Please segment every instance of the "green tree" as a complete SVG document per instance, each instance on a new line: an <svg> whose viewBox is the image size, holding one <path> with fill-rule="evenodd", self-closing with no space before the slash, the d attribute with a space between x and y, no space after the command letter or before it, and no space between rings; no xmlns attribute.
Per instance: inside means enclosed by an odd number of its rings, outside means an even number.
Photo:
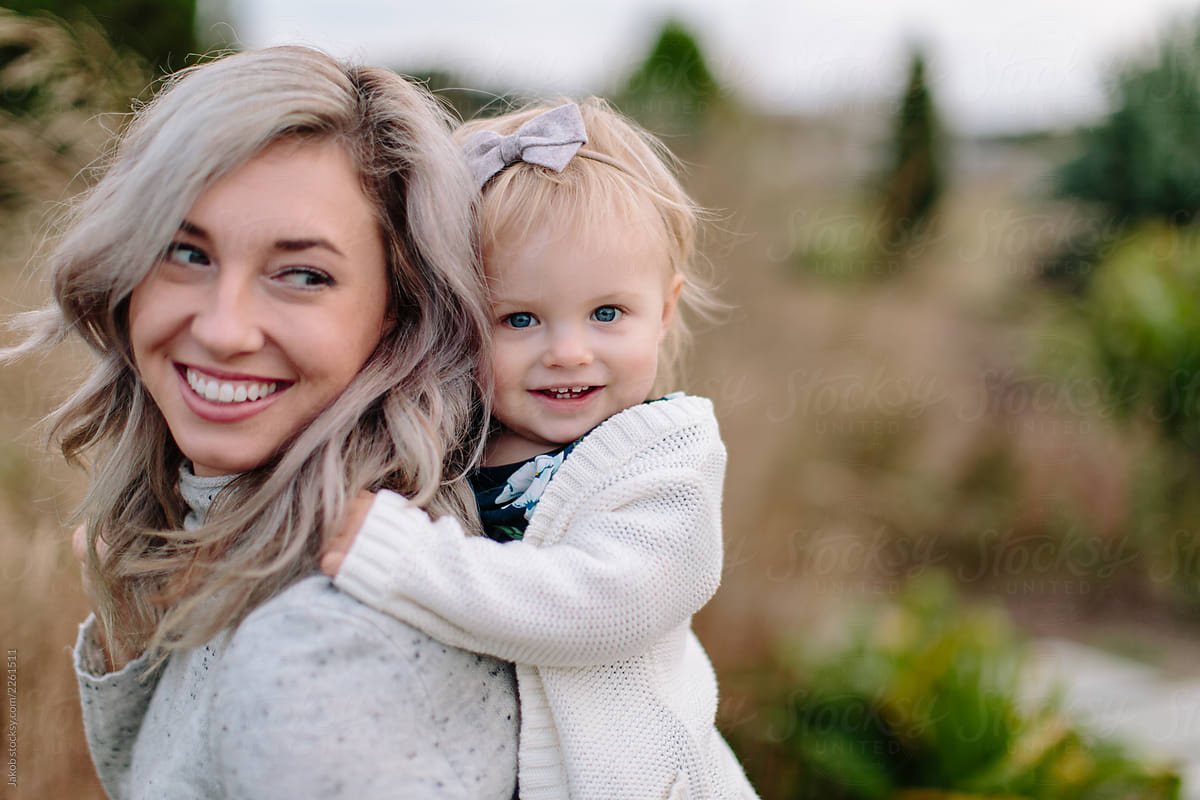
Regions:
<svg viewBox="0 0 1200 800"><path fill-rule="evenodd" d="M1193 223L1200 211L1200 85L1200 16L1185 24L1173 26L1146 59L1129 62L1119 68L1109 84L1113 109L1099 124L1081 131L1079 153L1056 172L1057 193L1093 204L1107 216L1125 223L1143 219L1161 219L1176 225Z"/></svg>
<svg viewBox="0 0 1200 800"><path fill-rule="evenodd" d="M627 112L652 130L670 133L688 133L703 123L704 119L720 100L721 91L693 34L678 21L671 20L664 24L652 49L618 94L618 104Z"/></svg>
<svg viewBox="0 0 1200 800"><path fill-rule="evenodd" d="M890 252L911 242L932 219L943 188L943 173L942 143L937 115L927 79L925 56L917 49L910 58L906 88L894 125L890 150L890 164L883 183L883 245Z"/></svg>

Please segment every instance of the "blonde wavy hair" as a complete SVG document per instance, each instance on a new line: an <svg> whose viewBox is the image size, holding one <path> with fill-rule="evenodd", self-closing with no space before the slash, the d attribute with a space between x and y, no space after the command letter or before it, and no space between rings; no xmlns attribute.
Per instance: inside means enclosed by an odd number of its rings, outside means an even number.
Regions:
<svg viewBox="0 0 1200 800"><path fill-rule="evenodd" d="M678 307L686 313L676 313L660 348L658 388L666 387L678 377L678 363L692 335L686 314L707 318L721 306L708 279L701 272L696 254L697 232L707 213L691 199L679 181L680 163L659 139L599 97L578 100L588 141L562 172L520 161L507 166L484 185L480 210L480 241L484 259L501 244L519 241L547 222L579 236L585 244L591 236L612 235L614 221L640 223L649 208L660 223L667 256L666 269L684 278ZM571 100L559 99L552 102L535 102L499 116L472 120L459 128L455 135L461 144L481 129L507 136L531 118Z"/></svg>
<svg viewBox="0 0 1200 800"><path fill-rule="evenodd" d="M50 417L51 431L69 462L88 454L92 479L79 513L88 521L89 564L98 590L99 616L110 638L131 649L156 651L160 660L173 649L200 644L317 567L323 536L332 530L360 489L393 488L435 515L452 514L477 527L475 505L464 475L479 457L481 421L487 418L486 296L474 241L477 192L450 133L451 119L428 93L387 70L344 64L312 48L278 47L233 55L175 73L151 101L139 109L115 145L102 180L77 200L48 262L54 302L24 320L33 331L17 352L34 350L78 334L99 358L83 385ZM266 463L239 476L218 496L200 529L180 530L186 511L177 483L184 459L134 365L128 328L129 293L145 278L203 190L276 141L333 141L346 149L359 171L362 189L378 215L390 273L390 315L396 320L347 389ZM95 549L100 532L109 548L102 559Z"/></svg>

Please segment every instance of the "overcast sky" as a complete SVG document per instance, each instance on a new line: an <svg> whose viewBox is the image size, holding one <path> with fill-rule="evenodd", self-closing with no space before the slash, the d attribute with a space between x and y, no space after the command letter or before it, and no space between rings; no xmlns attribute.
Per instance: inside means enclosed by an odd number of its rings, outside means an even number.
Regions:
<svg viewBox="0 0 1200 800"><path fill-rule="evenodd" d="M316 44L336 54L402 68L450 68L468 84L505 89L603 93L612 89L648 49L663 19L673 15L695 31L717 77L756 105L786 110L810 110L863 103L896 93L911 40L927 44L935 94L949 123L963 132L988 132L1071 125L1104 111L1103 79L1113 61L1145 47L1165 25L1196 15L1200 0L1004 0L984 3L968 0L839 0L835 3L767 0L675 0L654 4L643 0L482 2L478 0L425 0L417 4L388 0L343 0L337 5L321 0L238 0L231 15L236 36L246 47L298 41Z"/></svg>

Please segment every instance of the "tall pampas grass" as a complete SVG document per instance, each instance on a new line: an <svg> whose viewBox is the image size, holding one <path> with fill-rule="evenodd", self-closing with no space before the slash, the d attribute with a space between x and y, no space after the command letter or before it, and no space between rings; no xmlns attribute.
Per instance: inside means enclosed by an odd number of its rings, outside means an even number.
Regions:
<svg viewBox="0 0 1200 800"><path fill-rule="evenodd" d="M47 452L35 421L53 409L71 389L71 376L83 374L83 347L64 347L40 360L23 360L0 367L0 609L0 651L5 655L7 689L16 684L16 717L7 692L0 707L6 797L103 799L85 744L69 650L79 622L88 613L77 566L70 552L68 517L82 495L85 477ZM27 17L0 8L0 242L0 318L40 305L47 292L28 277L27 265L40 249L57 204L88 183L91 165L102 162L104 144L124 122L134 98L151 79L141 58L115 49L96 25L67 26L48 17ZM16 731L16 788L10 784L9 736ZM14 332L1 330L0 348L17 344Z"/></svg>

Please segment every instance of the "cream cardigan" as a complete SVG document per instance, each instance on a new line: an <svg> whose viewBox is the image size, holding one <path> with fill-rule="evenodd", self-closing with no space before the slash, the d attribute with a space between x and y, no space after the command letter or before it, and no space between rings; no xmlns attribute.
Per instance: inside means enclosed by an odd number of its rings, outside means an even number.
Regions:
<svg viewBox="0 0 1200 800"><path fill-rule="evenodd" d="M542 495L522 541L501 544L482 537L468 537L451 517L434 522L398 495L380 491L335 581L339 588L449 644L516 662L521 712L518 783L522 800L577 799L752 798L756 795L714 725L718 690L711 665L690 627L690 618L718 588L722 565L721 500L725 455L710 400L682 396L628 408L599 425L576 445Z"/></svg>

